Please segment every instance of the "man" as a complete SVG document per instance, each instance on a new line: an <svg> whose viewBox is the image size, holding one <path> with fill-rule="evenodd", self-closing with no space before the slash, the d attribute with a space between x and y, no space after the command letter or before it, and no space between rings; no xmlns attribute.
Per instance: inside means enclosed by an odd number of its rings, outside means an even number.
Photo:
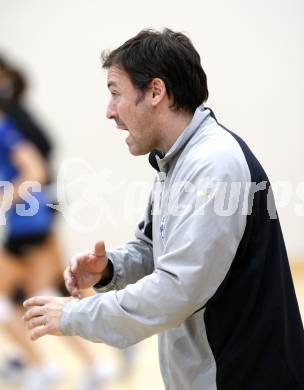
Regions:
<svg viewBox="0 0 304 390"><path fill-rule="evenodd" d="M166 29L162 33L146 29L106 56L103 63L108 72L108 85L111 95L106 117L116 120L117 128L128 131L127 144L132 155L150 154L150 162L158 172L151 194L144 220L137 226L136 239L113 251L106 251L103 241L97 243L93 252L75 256L64 273L66 284L72 296L78 298L80 289L92 286L100 293L85 300L35 297L24 303L29 309L25 316L33 340L47 334L79 335L85 338L124 348L154 334L159 334L159 355L162 374L167 389L190 390L304 389L304 345L303 328L295 295L280 225L275 212L272 195L266 174L246 144L237 136L219 125L210 109L203 106L208 96L206 76L201 66L200 58L187 36Z"/></svg>

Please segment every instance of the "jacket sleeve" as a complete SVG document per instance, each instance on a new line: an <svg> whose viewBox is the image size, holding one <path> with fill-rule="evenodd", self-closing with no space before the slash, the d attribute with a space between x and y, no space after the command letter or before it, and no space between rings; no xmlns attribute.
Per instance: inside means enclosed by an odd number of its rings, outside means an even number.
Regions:
<svg viewBox="0 0 304 390"><path fill-rule="evenodd" d="M213 185L210 191L196 190L196 186L206 171L197 170L190 179L195 190L185 188L179 193L178 200L179 210L173 209L166 222L166 232L163 238L164 254L157 258L156 267L152 273L144 276L143 266L130 265L132 261L142 263L141 257L132 245L129 253L121 257L121 262L125 257L127 270L136 270L136 278L122 277L123 282L134 281L142 274L142 278L118 291L112 291L79 300L72 300L64 306L60 322L60 328L64 335L78 335L96 342L102 342L120 348L124 348L152 335L181 325L181 323L199 309L203 307L214 294L226 275L235 255L246 226L246 216L242 212L246 181L249 175L241 169L237 176L228 174L217 175L206 166L208 176L215 178L217 183L239 181L241 188L232 195L233 212L230 213L220 207L221 201L226 198L221 185ZM119 267L125 267L119 260ZM171 205L175 204L173 198ZM123 253L120 251L112 253Z"/></svg>
<svg viewBox="0 0 304 390"><path fill-rule="evenodd" d="M154 269L152 238L152 201L150 196L143 220L139 223L135 232L135 239L114 250L107 251L107 256L113 265L113 276L111 281L107 285L103 286L99 282L97 287L93 289L97 292L102 293L113 290L119 290L130 284L134 283L145 276L152 273Z"/></svg>

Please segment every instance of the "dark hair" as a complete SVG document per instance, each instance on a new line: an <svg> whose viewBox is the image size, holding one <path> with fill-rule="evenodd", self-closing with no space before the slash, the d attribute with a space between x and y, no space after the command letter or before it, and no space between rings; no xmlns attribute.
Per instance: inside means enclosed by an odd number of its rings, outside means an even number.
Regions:
<svg viewBox="0 0 304 390"><path fill-rule="evenodd" d="M140 31L136 36L130 39L113 51L102 53L102 66L107 69L112 66L117 66L122 68L129 76L133 86L144 93L152 79L157 78L162 79L165 84L168 95L173 101L172 108L193 113L198 106L208 99L207 77L201 65L200 57L189 38L182 33L173 31L167 28L160 32L150 29Z"/></svg>
<svg viewBox="0 0 304 390"><path fill-rule="evenodd" d="M12 121L20 133L38 149L44 159L48 162L52 152L53 146L51 141L48 136L40 125L23 107L21 99L27 86L26 80L23 72L16 68L0 54L0 71L3 71L8 78L12 81L12 88L13 86L12 94L8 97L0 97L0 108Z"/></svg>
<svg viewBox="0 0 304 390"><path fill-rule="evenodd" d="M11 65L4 57L0 55L0 70L1 70L7 73L7 75L11 80L13 84L13 92L11 97L9 98L13 101L19 101L22 97L26 89L27 85L25 78L25 77L22 72Z"/></svg>

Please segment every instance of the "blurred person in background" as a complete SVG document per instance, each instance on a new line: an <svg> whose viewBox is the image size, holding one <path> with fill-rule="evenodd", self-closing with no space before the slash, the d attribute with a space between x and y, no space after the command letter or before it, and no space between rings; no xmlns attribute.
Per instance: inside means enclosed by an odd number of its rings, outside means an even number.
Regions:
<svg viewBox="0 0 304 390"><path fill-rule="evenodd" d="M37 293L43 295L58 294L58 290L63 288L59 285L62 278L62 258L58 240L54 230L54 210L46 205L54 202L51 166L51 154L53 146L46 133L24 107L22 99L27 86L24 75L0 56L0 180L10 182L13 187L13 196L6 205L8 188L0 187L1 210L7 212L2 216L6 220L4 244L0 254L0 322L6 331L22 349L25 362L19 358L8 359L5 366L0 369L1 377L20 377L24 388L41 389L59 379L58 370L52 365L45 362L42 352L29 341L17 307L23 299ZM86 368L83 376L77 388L82 389L91 389L97 384L114 377L114 368L106 364L97 364L95 355L86 342L79 338L66 338L67 342L74 348ZM24 216L18 214L16 204L28 211L35 203L38 207L37 212ZM25 181L40 183L41 191L32 190L23 186ZM33 202L33 195L37 203Z"/></svg>
<svg viewBox="0 0 304 390"><path fill-rule="evenodd" d="M53 377L53 373L45 363L39 351L30 344L14 307L10 299L14 293L16 287L21 286L30 295L35 291L39 291L52 285L54 276L51 269L44 273L44 281L39 270L43 264L45 268L43 249L48 245L47 240L53 217L51 210L46 205L46 197L43 191L35 192L35 197L38 202L38 210L32 215L22 216L17 213L16 204L22 205L25 210L30 210L33 205L30 187L26 188L23 183L27 181L37 182L41 186L47 183L48 179L46 164L36 147L23 136L16 126L14 121L7 112L11 107L12 100L24 91L14 91L13 77L1 59L0 66L0 179L12 184L12 199L7 198L7 187L2 186L0 194L2 212L5 219L5 237L0 256L0 320L3 327L6 331L22 349L26 360L31 369L27 373L28 378L27 382L32 381L35 387L34 375L41 383L42 373L48 382L48 376Z"/></svg>

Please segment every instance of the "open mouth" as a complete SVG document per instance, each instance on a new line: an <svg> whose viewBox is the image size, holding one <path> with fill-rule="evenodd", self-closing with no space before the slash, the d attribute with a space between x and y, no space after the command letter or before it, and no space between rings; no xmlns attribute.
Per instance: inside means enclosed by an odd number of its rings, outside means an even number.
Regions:
<svg viewBox="0 0 304 390"><path fill-rule="evenodd" d="M117 129L124 130L128 131L127 127L123 124L117 124L116 128L117 126Z"/></svg>
<svg viewBox="0 0 304 390"><path fill-rule="evenodd" d="M116 120L115 120L117 128L123 130L127 130L127 128L126 124L122 121L118 119Z"/></svg>

